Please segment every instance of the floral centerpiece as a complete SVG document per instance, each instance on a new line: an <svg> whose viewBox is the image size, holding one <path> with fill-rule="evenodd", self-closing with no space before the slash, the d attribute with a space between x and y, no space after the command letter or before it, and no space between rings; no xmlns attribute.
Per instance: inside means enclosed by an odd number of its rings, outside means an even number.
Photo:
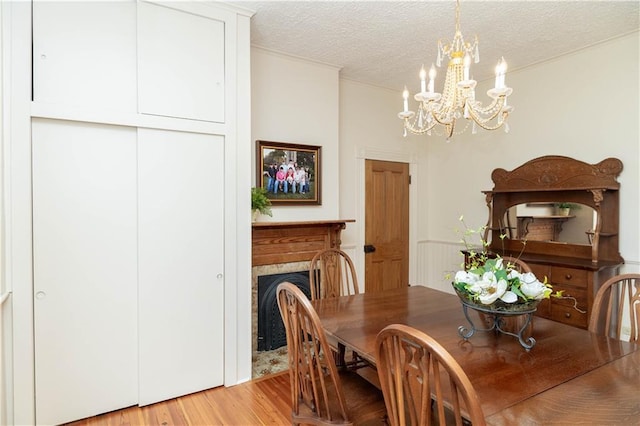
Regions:
<svg viewBox="0 0 640 426"><path fill-rule="evenodd" d="M458 296L469 304L491 311L522 311L533 310L541 300L551 297L552 293L552 286L546 282L546 276L543 283L531 272L521 272L515 263L507 261L498 255L492 255L486 251L488 244L482 236L486 226L474 231L465 225L462 241L467 248L466 263L462 265L464 269L456 272L452 284ZM481 244L480 251L469 244L469 236L480 235ZM527 242L523 240L523 250ZM461 215L460 221L464 223L464 219Z"/></svg>
<svg viewBox="0 0 640 426"><path fill-rule="evenodd" d="M486 257L486 253L475 258L468 269L459 271L454 275L453 286L459 296L474 304L478 304L490 310L501 311L515 311L532 309L543 299L551 297L552 289L550 285L539 281L537 277L531 272L522 273L516 269L516 265L504 261L501 257L487 258L481 261L477 260Z"/></svg>
<svg viewBox="0 0 640 426"><path fill-rule="evenodd" d="M471 327L458 326L458 334L467 341L476 331L495 331L517 337L521 346L528 351L537 343L533 336L525 337L533 315L540 301L553 297L573 300L575 309L583 313L577 306L577 300L571 296L563 296L561 292L552 293L552 285L547 283L547 276L542 283L532 272L524 272L519 258L526 245L526 241L522 241L523 247L517 258L503 258L499 255L486 251L489 245L486 240L486 226L474 231L465 225L462 241L467 249L463 269L455 273L452 284L462 303L465 316ZM488 328L477 329L468 313L468 306L480 313L480 317ZM468 239L476 234L480 235L481 247L473 248ZM505 321L504 316L516 316L515 321ZM464 224L464 219L462 215L459 220ZM506 234L499 237L504 240ZM521 317L524 321L518 321Z"/></svg>

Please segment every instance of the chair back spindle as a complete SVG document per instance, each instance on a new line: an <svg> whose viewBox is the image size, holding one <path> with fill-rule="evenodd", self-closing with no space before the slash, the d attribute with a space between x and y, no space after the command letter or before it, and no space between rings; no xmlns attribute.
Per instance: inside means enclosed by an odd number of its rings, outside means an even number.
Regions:
<svg viewBox="0 0 640 426"><path fill-rule="evenodd" d="M629 341L634 342L640 341L640 274L623 274L615 276L604 282L596 294L593 305L589 325L589 330L598 334L603 334L619 340L626 334L624 328L625 324L629 325Z"/></svg>

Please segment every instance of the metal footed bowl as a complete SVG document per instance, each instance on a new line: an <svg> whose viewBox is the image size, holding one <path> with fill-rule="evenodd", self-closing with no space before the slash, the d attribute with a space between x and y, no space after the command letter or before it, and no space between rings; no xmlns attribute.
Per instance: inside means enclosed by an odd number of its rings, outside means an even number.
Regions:
<svg viewBox="0 0 640 426"><path fill-rule="evenodd" d="M473 300L469 295L461 292L454 287L454 289L463 304L475 310L488 313L492 313L504 315L516 315L535 312L541 300L532 300L524 302L520 301L513 303L506 303L498 299L498 300L489 305L482 304Z"/></svg>

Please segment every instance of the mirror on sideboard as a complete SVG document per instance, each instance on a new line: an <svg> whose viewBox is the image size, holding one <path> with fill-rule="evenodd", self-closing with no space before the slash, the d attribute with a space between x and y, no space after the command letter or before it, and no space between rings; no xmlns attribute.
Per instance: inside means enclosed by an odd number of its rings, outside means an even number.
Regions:
<svg viewBox="0 0 640 426"><path fill-rule="evenodd" d="M509 208L505 213L504 222L507 238L516 240L539 241L562 244L592 245L593 234L597 221L597 212L591 207L583 204L560 202L532 202L515 205Z"/></svg>

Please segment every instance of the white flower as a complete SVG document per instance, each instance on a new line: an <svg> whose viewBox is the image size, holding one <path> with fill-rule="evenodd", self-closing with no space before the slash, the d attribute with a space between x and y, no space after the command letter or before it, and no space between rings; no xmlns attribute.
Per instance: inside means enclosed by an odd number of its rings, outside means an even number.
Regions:
<svg viewBox="0 0 640 426"><path fill-rule="evenodd" d="M500 280L496 282L495 277L492 273L493 281L483 281L483 284L488 284L479 295L479 299L482 304L489 305L496 301L499 298L503 296L507 288L507 284L506 280ZM487 275L487 273L484 274Z"/></svg>
<svg viewBox="0 0 640 426"><path fill-rule="evenodd" d="M530 298L538 300L545 298L551 291L551 290L537 279L534 274L529 272L522 275L520 279L521 283L520 288L523 294Z"/></svg>
<svg viewBox="0 0 640 426"><path fill-rule="evenodd" d="M508 303L513 303L517 302L518 298L518 297L514 292L510 291L505 291L505 293L500 298L503 302Z"/></svg>
<svg viewBox="0 0 640 426"><path fill-rule="evenodd" d="M522 281L522 277L521 279L522 274L518 271L514 269L508 271L508 279L511 280L515 279L516 278L520 279L520 281Z"/></svg>
<svg viewBox="0 0 640 426"><path fill-rule="evenodd" d="M478 281L479 277L478 275L467 271L458 271L455 276L454 278L454 282L459 283L472 284Z"/></svg>

